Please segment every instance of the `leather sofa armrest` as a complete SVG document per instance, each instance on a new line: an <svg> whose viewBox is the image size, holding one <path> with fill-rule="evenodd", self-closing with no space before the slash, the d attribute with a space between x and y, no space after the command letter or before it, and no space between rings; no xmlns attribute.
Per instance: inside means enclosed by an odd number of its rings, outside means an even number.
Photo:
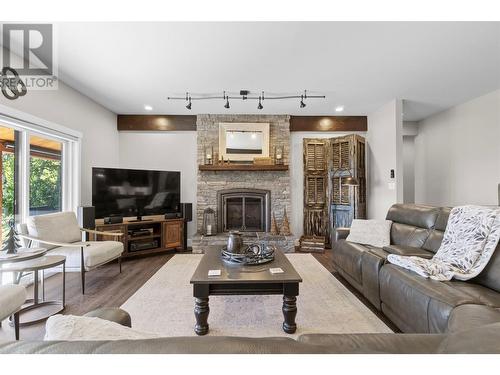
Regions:
<svg viewBox="0 0 500 375"><path fill-rule="evenodd" d="M454 308L451 313L448 321L447 332L452 333L477 328L487 324L500 323L500 309L498 309L483 305L465 304Z"/></svg>
<svg viewBox="0 0 500 375"><path fill-rule="evenodd" d="M84 314L84 316L89 317L95 317L117 323L127 327L131 328L131 317L126 311L119 308L106 307L102 307Z"/></svg>
<svg viewBox="0 0 500 375"><path fill-rule="evenodd" d="M347 238L350 232L350 228L337 227L339 228L335 228L334 235L334 240L337 241Z"/></svg>

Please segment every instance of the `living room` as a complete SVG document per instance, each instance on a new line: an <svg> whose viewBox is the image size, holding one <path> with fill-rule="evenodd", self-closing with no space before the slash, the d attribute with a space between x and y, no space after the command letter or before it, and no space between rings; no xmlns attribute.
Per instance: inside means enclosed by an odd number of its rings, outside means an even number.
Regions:
<svg viewBox="0 0 500 375"><path fill-rule="evenodd" d="M148 22L144 14L132 23L130 14L119 22L104 11L102 22L87 22L91 17L78 20L62 11L59 17L26 16L26 22L2 21L2 62L0 106L1 197L0 306L0 354L428 354L500 354L500 95L500 22L480 14L470 21L462 14L447 21L409 22L404 14L399 22L344 22L293 16L281 22L228 13L226 22L172 22Z"/></svg>

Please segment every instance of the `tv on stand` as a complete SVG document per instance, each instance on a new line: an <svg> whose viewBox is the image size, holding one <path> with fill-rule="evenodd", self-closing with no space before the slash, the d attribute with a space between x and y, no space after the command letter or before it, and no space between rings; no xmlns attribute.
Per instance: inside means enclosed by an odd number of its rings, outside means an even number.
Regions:
<svg viewBox="0 0 500 375"><path fill-rule="evenodd" d="M109 168L93 167L92 172L92 204L95 208L95 218L100 219L113 216L136 217L136 221L145 221L144 216L163 215L177 217L180 213L180 171L167 171Z"/></svg>

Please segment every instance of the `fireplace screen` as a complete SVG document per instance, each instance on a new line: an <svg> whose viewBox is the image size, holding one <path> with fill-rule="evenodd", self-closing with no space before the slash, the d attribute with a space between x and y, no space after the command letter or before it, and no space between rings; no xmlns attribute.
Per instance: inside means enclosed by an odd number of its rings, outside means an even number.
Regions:
<svg viewBox="0 0 500 375"><path fill-rule="evenodd" d="M219 212L223 215L219 215L222 231L238 230L241 231L268 231L269 207L269 192L264 190L250 189L232 190L219 192Z"/></svg>

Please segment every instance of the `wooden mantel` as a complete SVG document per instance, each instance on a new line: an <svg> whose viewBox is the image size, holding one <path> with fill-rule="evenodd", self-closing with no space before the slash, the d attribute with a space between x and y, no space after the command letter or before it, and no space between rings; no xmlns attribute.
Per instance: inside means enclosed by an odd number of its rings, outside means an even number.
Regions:
<svg viewBox="0 0 500 375"><path fill-rule="evenodd" d="M289 167L288 165L270 165L248 164L240 164L234 163L232 164L205 165L199 165L199 170L202 171L288 171Z"/></svg>

